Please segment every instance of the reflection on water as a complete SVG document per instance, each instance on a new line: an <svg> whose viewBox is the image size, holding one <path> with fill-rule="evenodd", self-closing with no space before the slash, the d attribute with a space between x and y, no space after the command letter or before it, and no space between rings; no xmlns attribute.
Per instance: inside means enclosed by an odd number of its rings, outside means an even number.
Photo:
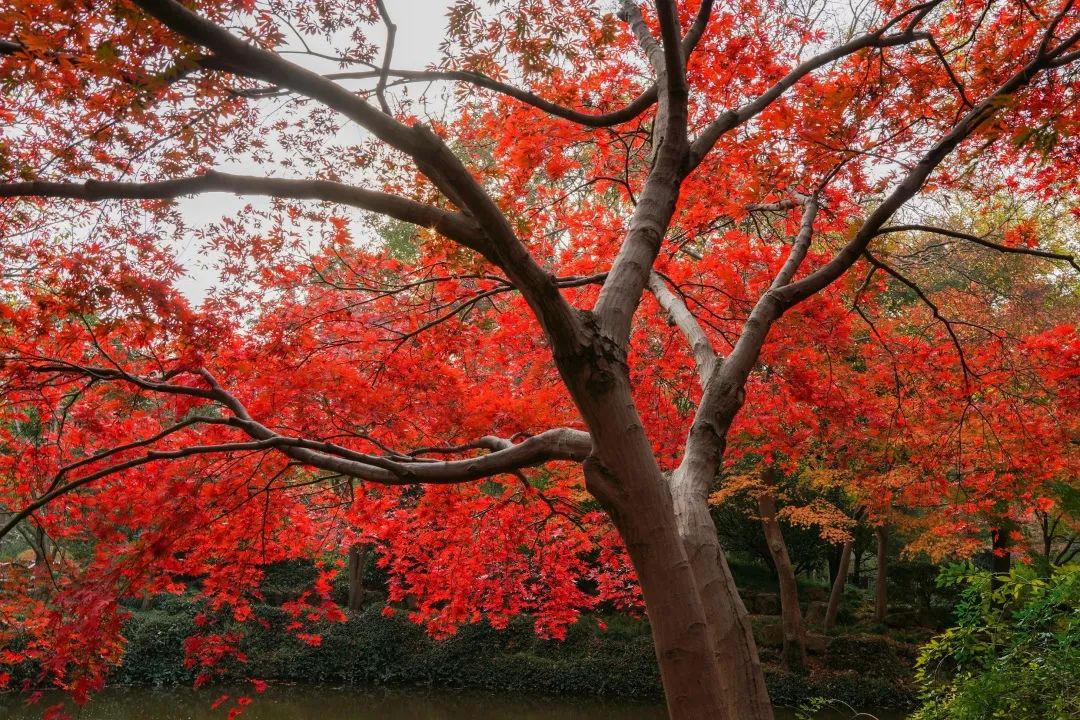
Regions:
<svg viewBox="0 0 1080 720"><path fill-rule="evenodd" d="M646 720L664 720L666 713L659 704L624 703L579 698L567 699L539 698L516 695L440 691L273 686L261 695L248 687L194 691L186 688L150 689L115 688L98 695L87 707L72 710L72 716L81 720L225 720L232 701L245 694L254 700L241 717L245 720ZM15 695L0 695L0 717L4 720L37 720L45 708L61 700L60 696L47 696L37 705L28 708ZM215 710L210 706L225 693L231 698ZM777 720L792 720L793 714L781 710ZM898 715L880 715L881 720L898 720Z"/></svg>

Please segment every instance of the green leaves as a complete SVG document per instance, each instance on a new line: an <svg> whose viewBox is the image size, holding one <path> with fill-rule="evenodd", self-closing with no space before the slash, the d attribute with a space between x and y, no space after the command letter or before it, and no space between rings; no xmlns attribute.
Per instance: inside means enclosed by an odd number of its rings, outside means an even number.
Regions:
<svg viewBox="0 0 1080 720"><path fill-rule="evenodd" d="M961 601L957 607L957 624L922 647L916 670L924 704L912 720L974 720L986 718L1007 718L1019 720L1064 720L1080 713L1080 700L1074 690L1080 685L1080 566L1059 567L1049 578L1037 577L1030 568L1018 569L992 583L990 573L967 566L953 566L943 570L938 584L963 586Z"/></svg>

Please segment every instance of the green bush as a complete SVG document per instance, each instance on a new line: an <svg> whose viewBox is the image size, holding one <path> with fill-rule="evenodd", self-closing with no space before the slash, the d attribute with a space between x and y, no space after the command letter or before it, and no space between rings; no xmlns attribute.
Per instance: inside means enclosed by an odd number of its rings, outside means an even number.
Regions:
<svg viewBox="0 0 1080 720"><path fill-rule="evenodd" d="M379 605L369 605L340 623L318 623L303 630L319 636L318 645L307 644L285 628L292 620L280 607L257 605L253 622L234 623L225 612L213 631L236 631L244 636L240 648L247 656L247 664L225 666L216 680L235 683L251 677L294 683L467 688L532 694L604 696L655 701L663 696L647 621L622 615L605 616L606 630L600 630L595 618L587 617L569 628L565 642L536 638L530 617L515 618L505 630L497 630L484 623L462 627L455 636L436 642L401 613L385 618ZM914 696L898 672L865 673L866 666L846 669L863 661L879 666L897 663L894 650L881 657L881 639L864 641L854 637L844 645L848 663L815 671L811 676L797 676L771 669L766 671L771 695L778 704L797 705L817 695L838 698L859 707L905 707ZM135 612L124 630L129 642L123 664L111 680L119 684L160 685L191 684L194 673L183 666L183 639L197 631L193 618L201 606L184 597L158 598L158 610Z"/></svg>
<svg viewBox="0 0 1080 720"><path fill-rule="evenodd" d="M299 598L304 592L312 588L318 576L318 569L312 561L306 560L291 560L270 564L263 568L263 579L260 585L260 589L267 603L276 605Z"/></svg>
<svg viewBox="0 0 1080 720"><path fill-rule="evenodd" d="M195 675L183 665L184 654L183 645L184 639L196 632L193 613L186 612L174 614L156 610L135 613L125 626L124 634L127 640L123 664L114 674L113 681L122 684L129 684L161 686L192 683Z"/></svg>
<svg viewBox="0 0 1080 720"><path fill-rule="evenodd" d="M810 677L785 671L778 668L766 668L765 674L770 697L775 705L786 707L802 707L822 698L828 698L833 702L842 703L855 708L907 708L914 704L915 694L909 686L878 677L868 677L857 671L831 672L818 672Z"/></svg>
<svg viewBox="0 0 1080 720"><path fill-rule="evenodd" d="M609 631L600 631L591 617L572 626L564 643L536 638L530 618L516 618L506 630L496 630L485 624L465 626L452 638L436 642L403 616L383 617L380 606L370 605L341 623L319 623L303 631L320 636L317 646L306 643L284 628L292 619L278 607L263 605L255 607L256 621L240 624L226 621L226 628L244 633L241 649L249 659L244 666L226 670L218 679L227 682L252 677L288 682L323 684L426 686L446 688L468 688L548 694L578 694L650 699L661 697L660 681L647 624L639 619L611 617ZM171 685L192 683L193 673L183 666L183 639L197 631L194 622L195 605L174 599L169 607L181 611L176 616L157 610L134 613L124 632L129 641L122 666L112 677L119 684Z"/></svg>
<svg viewBox="0 0 1080 720"><path fill-rule="evenodd" d="M825 658L826 667L838 671L850 671L857 672L866 677L884 678L896 681L902 681L910 676L912 646L906 646L896 642L885 636L866 634L848 634L834 636L830 641Z"/></svg>
<svg viewBox="0 0 1080 720"><path fill-rule="evenodd" d="M1040 578L1029 568L1018 569L992 586L990 573L963 566L944 570L938 582L963 588L956 612L956 625L929 642L922 650L916 666L923 704L912 720L983 720L989 718L1008 718L1012 720L1066 720L1080 717L1080 602L1080 565L1057 569L1049 578Z"/></svg>

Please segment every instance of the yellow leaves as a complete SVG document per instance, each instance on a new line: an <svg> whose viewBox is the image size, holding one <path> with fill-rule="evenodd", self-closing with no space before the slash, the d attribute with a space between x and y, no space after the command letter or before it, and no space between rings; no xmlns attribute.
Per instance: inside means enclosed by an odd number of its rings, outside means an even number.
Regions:
<svg viewBox="0 0 1080 720"><path fill-rule="evenodd" d="M709 507L716 507L741 494L745 494L753 496L765 489L759 476L746 474L727 476L721 489L709 495L708 500Z"/></svg>
<svg viewBox="0 0 1080 720"><path fill-rule="evenodd" d="M820 536L824 541L834 544L842 544L853 539L850 529L857 523L833 504L823 499L815 499L809 505L799 506L786 506L779 511L777 516L792 525L805 528L818 527Z"/></svg>
<svg viewBox="0 0 1080 720"><path fill-rule="evenodd" d="M946 559L967 558L984 549L985 543L981 538L954 533L934 532L932 529L918 536L903 549L902 553L903 557L917 557L924 554L932 562L941 562Z"/></svg>
<svg viewBox="0 0 1080 720"><path fill-rule="evenodd" d="M838 470L826 468L811 468L804 470L801 474L811 488L819 490L825 490L842 486L845 481L845 475Z"/></svg>

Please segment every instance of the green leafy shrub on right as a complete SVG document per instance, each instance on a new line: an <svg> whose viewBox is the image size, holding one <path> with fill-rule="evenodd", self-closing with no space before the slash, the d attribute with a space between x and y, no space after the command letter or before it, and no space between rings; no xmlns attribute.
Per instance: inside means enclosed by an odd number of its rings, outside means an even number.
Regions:
<svg viewBox="0 0 1080 720"><path fill-rule="evenodd" d="M1040 577L1030 568L1016 568L1008 575L993 579L990 573L964 565L944 569L938 583L961 587L955 625L929 642L921 649L916 675L923 704L911 720L989 720L997 717L1012 720L1077 720L1080 716L1080 565L1055 568L1049 577Z"/></svg>

